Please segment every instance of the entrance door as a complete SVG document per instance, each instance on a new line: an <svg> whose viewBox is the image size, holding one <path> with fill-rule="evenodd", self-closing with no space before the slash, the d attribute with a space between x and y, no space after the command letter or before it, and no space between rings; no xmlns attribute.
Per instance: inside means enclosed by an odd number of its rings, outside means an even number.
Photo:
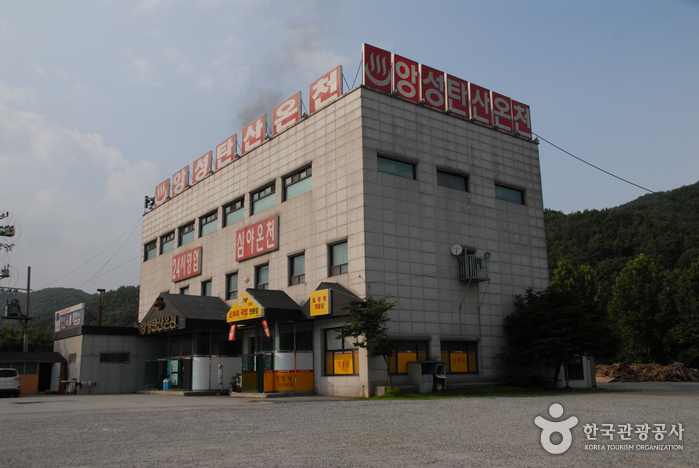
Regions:
<svg viewBox="0 0 699 468"><path fill-rule="evenodd" d="M268 392L273 391L273 379L274 361L272 353L262 354L244 355L242 358L243 363L242 382L242 392Z"/></svg>

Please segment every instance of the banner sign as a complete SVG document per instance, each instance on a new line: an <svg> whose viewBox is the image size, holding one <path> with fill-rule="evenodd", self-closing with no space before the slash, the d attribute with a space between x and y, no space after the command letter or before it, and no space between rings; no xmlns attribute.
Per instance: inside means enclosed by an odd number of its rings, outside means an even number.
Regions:
<svg viewBox="0 0 699 468"><path fill-rule="evenodd" d="M186 166L172 176L172 195L173 197L184 191L189 185L189 166Z"/></svg>
<svg viewBox="0 0 699 468"><path fill-rule="evenodd" d="M312 316L331 315L331 289L324 289L311 292L310 297L310 315Z"/></svg>
<svg viewBox="0 0 699 468"><path fill-rule="evenodd" d="M81 326L84 324L84 310L85 304L81 303L59 311L55 313L55 332L62 331L71 328Z"/></svg>
<svg viewBox="0 0 699 468"><path fill-rule="evenodd" d="M231 162L235 159L236 151L236 146L237 136L238 135L234 134L227 139L221 143L216 147L216 164L215 171L220 169Z"/></svg>
<svg viewBox="0 0 699 468"><path fill-rule="evenodd" d="M161 183L156 187L155 194L155 198L154 203L155 207L159 206L170 198L169 194L170 190L170 179L167 179Z"/></svg>
<svg viewBox="0 0 699 468"><path fill-rule="evenodd" d="M263 319L261 322L263 326L264 331L267 338L270 338L270 332L267 321Z"/></svg>
<svg viewBox="0 0 699 468"><path fill-rule="evenodd" d="M232 324L230 328L228 339L230 341L235 341L235 336L237 324Z"/></svg>
<svg viewBox="0 0 699 468"><path fill-rule="evenodd" d="M279 216L277 215L266 219L245 228L239 229L236 233L236 260L237 262L278 249L279 245L278 240L278 228Z"/></svg>
<svg viewBox="0 0 699 468"><path fill-rule="evenodd" d="M284 130L302 119L301 106L302 101L301 92L298 92L275 107L273 111L273 135L276 136Z"/></svg>
<svg viewBox="0 0 699 468"><path fill-rule="evenodd" d="M266 116L263 115L246 126L242 132L242 154L245 154L264 143L266 134Z"/></svg>
<svg viewBox="0 0 699 468"><path fill-rule="evenodd" d="M264 315L264 308L259 304L250 296L244 291L238 298L227 314L227 322L234 322L251 319L262 318Z"/></svg>
<svg viewBox="0 0 699 468"><path fill-rule="evenodd" d="M393 53L393 81L394 83L393 90L398 96L416 103L420 101L420 78L418 68L418 63Z"/></svg>
<svg viewBox="0 0 699 468"><path fill-rule="evenodd" d="M434 69L421 64L420 67L420 75L422 80L420 97L422 101L428 106L440 110L445 110L445 76L443 72Z"/></svg>
<svg viewBox="0 0 699 468"><path fill-rule="evenodd" d="M342 81L342 66L339 66L334 69L320 78L310 85L309 113L312 114L339 98L343 94Z"/></svg>
<svg viewBox="0 0 699 468"><path fill-rule="evenodd" d="M197 247L197 248L190 250L178 255L174 256L172 260L172 282L177 282L201 274L201 263L202 247Z"/></svg>
<svg viewBox="0 0 699 468"><path fill-rule="evenodd" d="M392 58L390 52L377 48L365 43L362 47L363 65L363 75L362 79L363 85L390 94L392 91Z"/></svg>
<svg viewBox="0 0 699 468"><path fill-rule="evenodd" d="M210 151L194 161L193 165L192 182L192 186L208 176L211 170L211 164L212 152Z"/></svg>

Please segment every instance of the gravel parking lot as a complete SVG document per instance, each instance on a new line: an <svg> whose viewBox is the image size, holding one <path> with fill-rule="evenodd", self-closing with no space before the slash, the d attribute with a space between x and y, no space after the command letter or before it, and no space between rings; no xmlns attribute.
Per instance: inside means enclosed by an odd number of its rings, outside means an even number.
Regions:
<svg viewBox="0 0 699 468"><path fill-rule="evenodd" d="M594 394L528 398L469 398L411 401L352 401L321 397L303 397L260 400L222 397L182 397L165 395L61 396L57 395L0 399L0 425L4 433L0 441L0 466L14 467L145 466L149 467L172 466L458 466L699 466L699 384L692 383L601 384L611 391ZM540 442L541 430L533 422L537 415L556 422L575 415L579 421L572 431L572 446L562 455L547 454ZM552 403L562 404L565 413L556 420L547 411ZM597 441L588 441L583 426L598 426ZM647 423L650 427L649 439L643 442L635 426ZM654 424L666 424L663 441L655 441ZM633 424L629 440L622 440L620 425ZM612 439L602 435L603 424L613 424ZM682 424L682 439L668 431ZM551 442L558 443L562 438L554 434Z"/></svg>

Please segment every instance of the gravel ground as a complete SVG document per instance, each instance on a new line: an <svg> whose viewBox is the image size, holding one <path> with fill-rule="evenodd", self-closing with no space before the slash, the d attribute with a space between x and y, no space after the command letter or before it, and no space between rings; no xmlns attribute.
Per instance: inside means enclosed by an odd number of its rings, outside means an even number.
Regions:
<svg viewBox="0 0 699 468"><path fill-rule="evenodd" d="M0 426L4 433L0 441L0 466L17 467L141 466L146 467L175 466L340 466L520 466L524 467L555 466L699 466L699 383L628 383L600 385L613 391L594 394L528 398L474 398L409 401L351 401L322 397L307 397L260 400L219 397L183 397L158 395L66 396L43 396L0 399ZM541 430L533 423L536 416L554 420L547 412L552 403L560 403L565 411L559 421L575 415L579 421L572 431L573 445L562 455L547 454L540 442ZM681 442L675 434L657 442L652 435L643 443L634 432L629 441L622 441L617 433L612 441L598 433L597 441L587 441L582 426L609 424L653 424L682 424L684 431ZM669 445L683 447L670 451L642 450L643 446ZM555 444L561 439L555 434L551 439ZM628 445L632 450L617 450Z"/></svg>

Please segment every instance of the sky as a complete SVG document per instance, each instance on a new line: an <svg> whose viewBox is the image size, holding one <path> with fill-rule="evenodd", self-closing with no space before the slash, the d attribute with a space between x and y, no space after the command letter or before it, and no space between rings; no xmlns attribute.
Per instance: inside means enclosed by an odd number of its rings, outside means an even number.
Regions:
<svg viewBox="0 0 699 468"><path fill-rule="evenodd" d="M227 138L299 90L307 108L309 84L340 64L349 87L358 85L362 43L371 44L504 94L531 107L532 129L537 135L600 168L652 191L667 191L699 181L699 85L699 1L596 0L588 1L389 1L131 0L3 0L0 4L0 213L10 213L0 224L16 226L14 238L0 238L0 244L15 244L11 249L0 247L0 263L11 266L11 277L0 281L0 287L27 288L27 269L31 265L31 288L72 287L90 292L139 284L144 196L154 196L155 186ZM568 212L616 207L647 193L578 161L542 140L539 146L545 208Z"/></svg>

